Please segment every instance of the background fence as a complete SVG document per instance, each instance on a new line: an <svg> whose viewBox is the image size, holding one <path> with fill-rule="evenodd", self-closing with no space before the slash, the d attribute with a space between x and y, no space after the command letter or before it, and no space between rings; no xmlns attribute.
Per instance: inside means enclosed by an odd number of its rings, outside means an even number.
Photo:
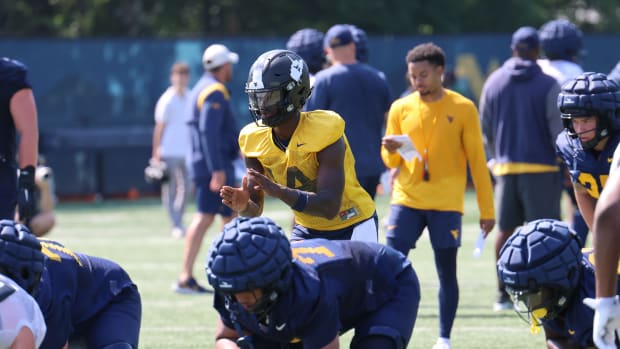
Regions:
<svg viewBox="0 0 620 349"><path fill-rule="evenodd" d="M186 61L191 67L191 85L202 75L201 57L204 48L212 43L223 43L240 55L233 80L229 85L237 120L241 126L251 121L243 88L250 66L257 56L266 50L285 47L287 37L260 38L242 37L180 40L150 39L0 39L0 52L25 63L28 67L37 102L41 135L41 151L56 174L56 191L61 197L92 195L112 196L134 190L148 192L157 189L144 182L143 171L150 156L154 105L169 83L169 67L176 61ZM404 58L408 50L419 43L433 41L446 51L448 68L455 71L457 79L453 88L477 102L484 79L510 55L510 34L482 34L476 35L442 36L369 37L370 64L383 71L389 80L394 96L398 96L406 87ZM584 37L584 54L581 62L585 70L608 73L620 58L620 35L597 34Z"/></svg>

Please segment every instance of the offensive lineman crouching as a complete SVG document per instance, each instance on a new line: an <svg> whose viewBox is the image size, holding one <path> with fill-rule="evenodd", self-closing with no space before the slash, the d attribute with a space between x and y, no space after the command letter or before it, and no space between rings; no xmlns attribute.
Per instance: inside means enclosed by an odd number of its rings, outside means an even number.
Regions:
<svg viewBox="0 0 620 349"><path fill-rule="evenodd" d="M406 348L412 333L417 314L420 297L419 283L415 272L406 257L392 248L374 243L344 240L311 239L295 242L291 245L280 227L268 218L260 217L251 218L243 217L230 222L215 240L209 253L206 271L209 282L215 290L214 305L220 316L216 333L216 348L297 348L339 348L339 335L354 327L355 333L350 348Z"/></svg>

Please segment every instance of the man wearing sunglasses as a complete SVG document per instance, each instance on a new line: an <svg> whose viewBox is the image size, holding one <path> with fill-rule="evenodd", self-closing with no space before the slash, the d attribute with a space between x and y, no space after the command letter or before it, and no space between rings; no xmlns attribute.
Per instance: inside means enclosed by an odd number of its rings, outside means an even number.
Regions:
<svg viewBox="0 0 620 349"><path fill-rule="evenodd" d="M595 297L595 272L594 253L590 250L581 252L581 242L576 233L561 221L549 219L540 219L519 228L502 247L497 265L498 276L505 284L507 290L514 302L514 310L529 324L532 334L544 331L548 348L585 348L594 346L592 335L594 312L590 307L583 303L583 299Z"/></svg>

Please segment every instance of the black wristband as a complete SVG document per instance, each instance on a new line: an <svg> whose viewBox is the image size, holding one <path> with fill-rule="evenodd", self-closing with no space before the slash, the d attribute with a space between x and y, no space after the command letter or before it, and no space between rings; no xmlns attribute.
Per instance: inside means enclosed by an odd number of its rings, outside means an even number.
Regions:
<svg viewBox="0 0 620 349"><path fill-rule="evenodd" d="M298 195L297 200L293 206L291 206L292 209L296 211L301 212L306 208L308 201L309 194L305 191L298 191Z"/></svg>
<svg viewBox="0 0 620 349"><path fill-rule="evenodd" d="M34 188L35 178L35 170L34 166L30 165L19 170L19 186L22 188L32 189Z"/></svg>

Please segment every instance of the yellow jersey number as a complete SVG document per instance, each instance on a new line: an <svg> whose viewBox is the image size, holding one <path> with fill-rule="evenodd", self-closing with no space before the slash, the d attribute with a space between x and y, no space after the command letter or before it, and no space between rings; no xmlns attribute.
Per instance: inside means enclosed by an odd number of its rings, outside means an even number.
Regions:
<svg viewBox="0 0 620 349"><path fill-rule="evenodd" d="M579 174L578 181L581 185L585 187L589 195L593 198L598 199L600 195L600 192L605 185L609 175L599 175L599 181L591 174L583 172ZM599 187L599 182L600 180L600 190Z"/></svg>
<svg viewBox="0 0 620 349"><path fill-rule="evenodd" d="M295 167L288 167L287 170L287 182L286 187L293 188L305 191L316 192L316 180L312 180L302 172L299 168ZM299 183L299 185L296 184Z"/></svg>
<svg viewBox="0 0 620 349"><path fill-rule="evenodd" d="M64 254L73 258L80 267L84 266L81 261L77 255L73 251L61 244L57 242L49 240L40 239L40 243L42 248L41 252L51 260L58 262L62 262L62 258L58 253Z"/></svg>
<svg viewBox="0 0 620 349"><path fill-rule="evenodd" d="M297 259L302 263L311 265L316 263L315 258L319 257L328 258L334 257L336 255L330 250L324 246L319 246L317 247L293 247L292 252L293 258Z"/></svg>

